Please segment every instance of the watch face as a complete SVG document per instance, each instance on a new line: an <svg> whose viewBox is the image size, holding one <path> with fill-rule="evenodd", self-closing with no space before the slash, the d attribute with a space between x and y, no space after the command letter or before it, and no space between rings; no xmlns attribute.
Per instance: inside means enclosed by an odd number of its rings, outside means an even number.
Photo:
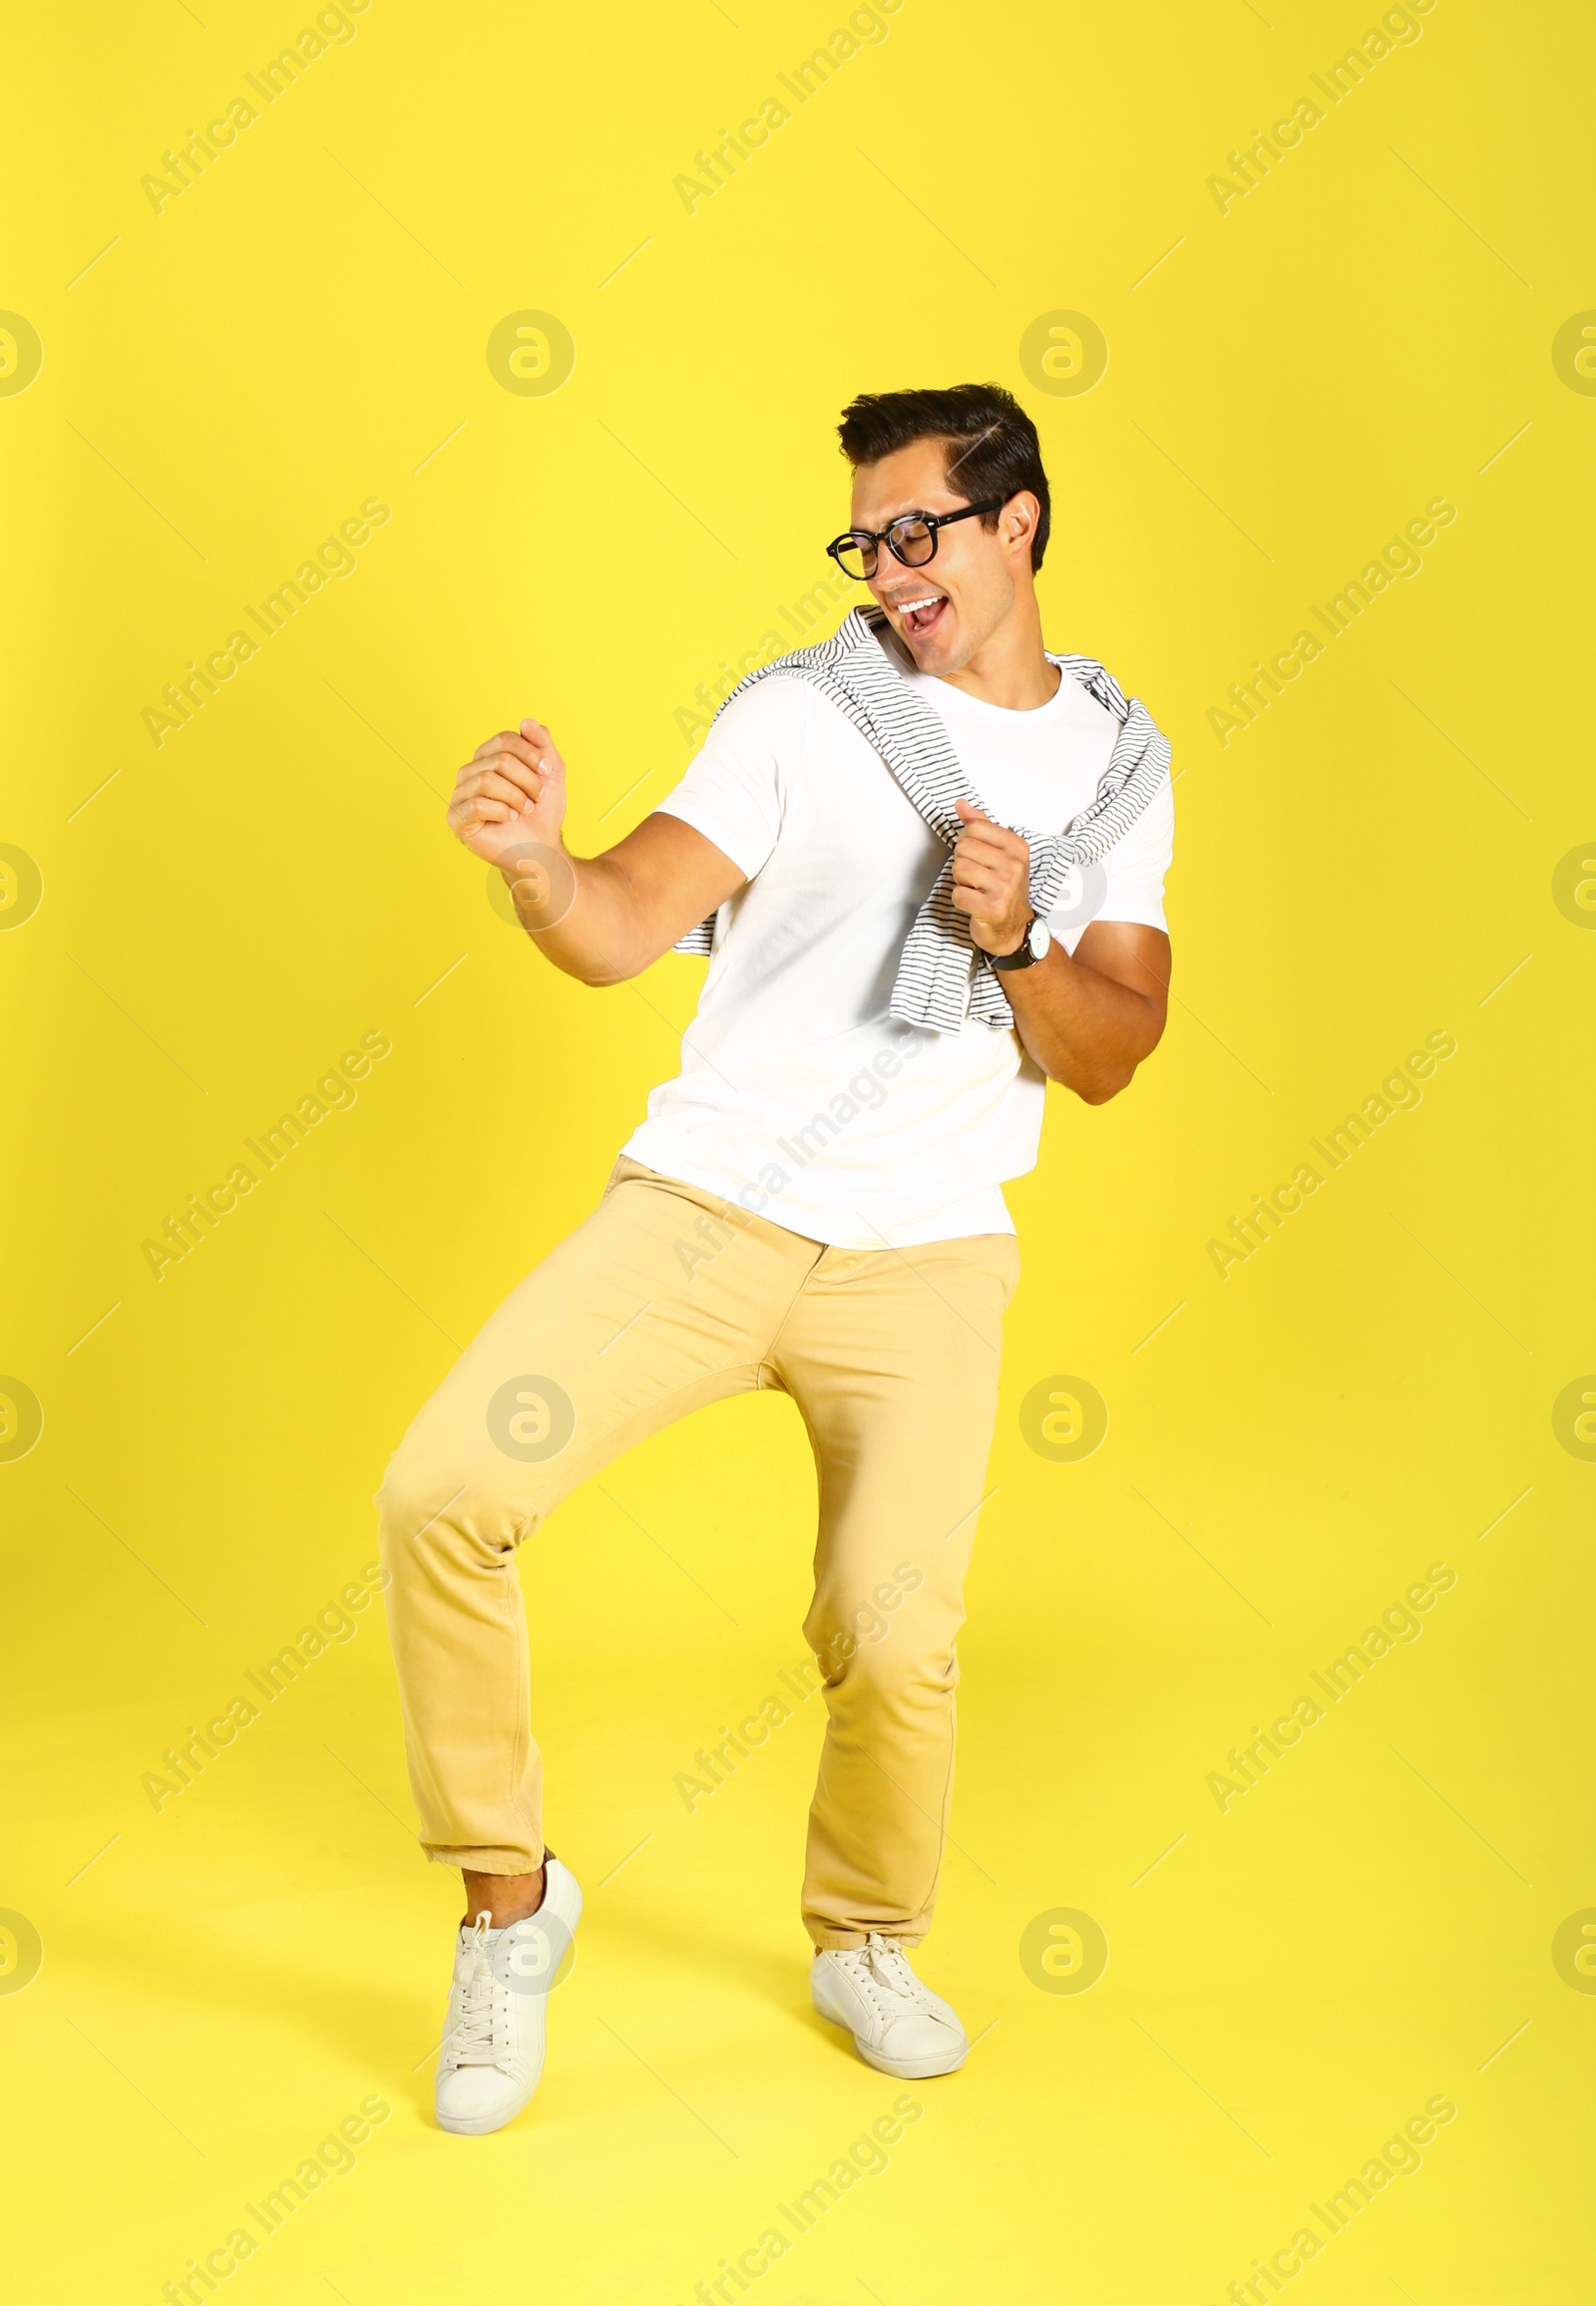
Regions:
<svg viewBox="0 0 1596 2306"><path fill-rule="evenodd" d="M1027 940L1031 954L1036 961L1044 960L1052 941L1051 934L1045 920L1039 916L1031 924Z"/></svg>

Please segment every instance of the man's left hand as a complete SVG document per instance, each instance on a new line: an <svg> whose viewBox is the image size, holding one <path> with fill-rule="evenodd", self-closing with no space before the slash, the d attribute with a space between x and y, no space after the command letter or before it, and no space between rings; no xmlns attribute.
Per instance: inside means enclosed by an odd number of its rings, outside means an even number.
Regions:
<svg viewBox="0 0 1596 2306"><path fill-rule="evenodd" d="M1029 896L1029 847L1022 838L990 820L979 808L959 797L954 803L965 829L954 849L953 903L969 916L972 941L988 954L1003 957L1017 951L1033 911Z"/></svg>

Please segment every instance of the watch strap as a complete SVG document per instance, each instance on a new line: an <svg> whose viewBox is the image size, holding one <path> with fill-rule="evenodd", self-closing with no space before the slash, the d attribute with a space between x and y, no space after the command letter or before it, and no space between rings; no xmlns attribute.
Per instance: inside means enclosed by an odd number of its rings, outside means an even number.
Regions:
<svg viewBox="0 0 1596 2306"><path fill-rule="evenodd" d="M1031 946L1031 935L1038 917L1032 912L1019 945L1012 954L1000 957L988 955L990 967L1000 972L1009 972L1036 964L1037 957Z"/></svg>

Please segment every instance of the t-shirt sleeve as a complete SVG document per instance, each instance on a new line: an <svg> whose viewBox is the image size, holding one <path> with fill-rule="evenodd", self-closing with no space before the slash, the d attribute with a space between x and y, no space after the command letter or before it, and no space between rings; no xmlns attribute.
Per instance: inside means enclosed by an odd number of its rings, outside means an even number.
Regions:
<svg viewBox="0 0 1596 2306"><path fill-rule="evenodd" d="M1167 776L1156 794L1119 843L1104 858L1108 886L1093 918L1104 921L1144 925L1165 931L1167 927L1163 903L1165 879L1172 859L1174 824L1172 785Z"/></svg>
<svg viewBox="0 0 1596 2306"><path fill-rule="evenodd" d="M715 845L751 880L768 861L781 831L789 789L807 740L811 691L807 682L781 674L757 683L718 713L702 746L679 782L656 806L658 811L682 819Z"/></svg>

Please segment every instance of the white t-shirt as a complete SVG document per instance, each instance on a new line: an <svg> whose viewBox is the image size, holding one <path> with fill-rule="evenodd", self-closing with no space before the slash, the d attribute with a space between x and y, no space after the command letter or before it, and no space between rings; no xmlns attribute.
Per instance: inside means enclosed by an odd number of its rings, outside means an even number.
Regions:
<svg viewBox="0 0 1596 2306"><path fill-rule="evenodd" d="M1014 1228L998 1186L1035 1166L1046 1082L1012 1030L969 1020L954 1034L896 1022L888 1011L904 941L948 854L855 724L806 679L772 673L722 711L683 778L658 807L695 827L749 877L718 913L708 971L695 1018L683 1035L680 1073L651 1092L645 1119L623 1151L661 1173L702 1186L787 1229L824 1243L865 1250ZM905 672L942 714L972 795L998 823L1054 833L1091 801L1118 731L1114 718L1067 672L1051 700L1028 711L995 706L933 676ZM1169 783L1097 869L1076 878L1049 922L1071 953L1091 918L1166 927L1161 897L1174 834Z"/></svg>

